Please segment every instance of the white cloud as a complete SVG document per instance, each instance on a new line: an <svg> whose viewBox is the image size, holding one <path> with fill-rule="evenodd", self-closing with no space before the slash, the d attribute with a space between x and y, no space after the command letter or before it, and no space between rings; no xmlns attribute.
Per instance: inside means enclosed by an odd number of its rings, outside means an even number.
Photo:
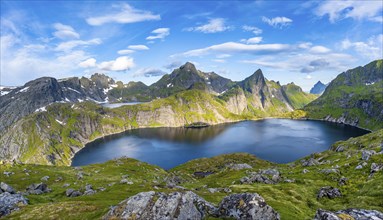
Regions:
<svg viewBox="0 0 383 220"><path fill-rule="evenodd" d="M366 42L359 41L355 42L352 42L348 39L343 40L341 43L341 49L343 50L352 49L354 50L362 56L367 57L371 59L381 59L383 55L383 34L373 36L369 38Z"/></svg>
<svg viewBox="0 0 383 220"><path fill-rule="evenodd" d="M115 60L110 61L106 61L99 64L98 67L99 68L103 70L114 71L123 71L128 70L133 67L135 66L133 58L126 56L122 56L120 57L119 57Z"/></svg>
<svg viewBox="0 0 383 220"><path fill-rule="evenodd" d="M315 46L311 48L310 51L310 52L315 53L321 54L322 53L327 53L331 51L330 49L323 46Z"/></svg>
<svg viewBox="0 0 383 220"><path fill-rule="evenodd" d="M57 30L52 34L56 37L60 39L66 40L67 39L79 39L80 37L80 36L71 26L62 24L60 23L56 23L52 26Z"/></svg>
<svg viewBox="0 0 383 220"><path fill-rule="evenodd" d="M101 16L87 18L86 20L89 25L97 26L102 25L106 23L119 23L124 24L129 23L133 23L151 20L159 20L161 19L160 15L156 15L151 12L142 10L139 10L132 7L128 4L124 3L119 6L122 10L118 12L112 12L109 14Z"/></svg>
<svg viewBox="0 0 383 220"><path fill-rule="evenodd" d="M136 50L149 50L149 48L145 45L131 45L127 47L129 48L127 49Z"/></svg>
<svg viewBox="0 0 383 220"><path fill-rule="evenodd" d="M255 37L247 39L242 39L241 41L242 43L251 44L257 44L261 42L262 41L262 37Z"/></svg>
<svg viewBox="0 0 383 220"><path fill-rule="evenodd" d="M270 25L271 26L275 27L282 28L291 24L293 21L292 19L285 17L275 17L270 19L266 17L262 17L262 21Z"/></svg>
<svg viewBox="0 0 383 220"><path fill-rule="evenodd" d="M180 67L182 64L182 62L180 61L175 61L171 62L165 65L164 68L172 70L173 69Z"/></svg>
<svg viewBox="0 0 383 220"><path fill-rule="evenodd" d="M209 19L208 23L200 26L187 28L184 30L188 31L192 31L206 33L213 33L222 32L231 29L231 27L225 25L225 19L221 18L216 18L212 19Z"/></svg>
<svg viewBox="0 0 383 220"><path fill-rule="evenodd" d="M243 30L248 32L252 32L256 35L262 34L263 30L262 32L262 29L260 29L254 26L245 25L243 26L242 27Z"/></svg>
<svg viewBox="0 0 383 220"><path fill-rule="evenodd" d="M223 59L214 59L211 61L220 63L224 63L227 61Z"/></svg>
<svg viewBox="0 0 383 220"><path fill-rule="evenodd" d="M320 59L312 60L309 64L308 66L303 67L300 71L300 72L305 73L309 73L313 72L327 68L330 64L326 59L322 58Z"/></svg>
<svg viewBox="0 0 383 220"><path fill-rule="evenodd" d="M216 58L221 59L231 57L231 55L229 54L220 54L216 56Z"/></svg>
<svg viewBox="0 0 383 220"><path fill-rule="evenodd" d="M312 78L313 77L309 74L307 74L304 79L311 80Z"/></svg>
<svg viewBox="0 0 383 220"><path fill-rule="evenodd" d="M376 22L382 22L382 15L383 5L381 1L356 1L352 0L336 1L328 0L319 5L319 7L315 9L315 14L322 17L328 15L330 22L334 22L345 18L352 18L356 20L361 20L365 19Z"/></svg>
<svg viewBox="0 0 383 220"><path fill-rule="evenodd" d="M234 42L226 42L226 43L215 45L210 46L205 48L197 49L188 51L181 54L172 55L172 57L181 55L182 56L200 56L208 54L213 52L228 53L228 54L233 53L241 53L260 54L275 53L287 51L294 48L291 47L291 45L285 44L254 44L256 45L238 43Z"/></svg>
<svg viewBox="0 0 383 220"><path fill-rule="evenodd" d="M87 40L89 41L77 40L69 41L61 43L54 49L57 51L66 51L66 52L71 50L77 47L81 46L98 45L102 43L102 41L98 38L94 38L96 39Z"/></svg>
<svg viewBox="0 0 383 220"><path fill-rule="evenodd" d="M96 59L92 58L88 58L90 59L85 60L80 63L79 64L80 67L84 68L95 67L96 65Z"/></svg>
<svg viewBox="0 0 383 220"><path fill-rule="evenodd" d="M117 53L121 55L131 54L135 52L136 51L132 50L126 49L128 50L119 50Z"/></svg>
<svg viewBox="0 0 383 220"><path fill-rule="evenodd" d="M163 39L170 34L170 29L168 28L160 28L153 30L151 33L155 35L148 36L146 39L148 40Z"/></svg>
<svg viewBox="0 0 383 220"><path fill-rule="evenodd" d="M150 68L143 68L138 70L132 75L135 76L143 76L148 77L161 76L167 73L161 70L162 69Z"/></svg>

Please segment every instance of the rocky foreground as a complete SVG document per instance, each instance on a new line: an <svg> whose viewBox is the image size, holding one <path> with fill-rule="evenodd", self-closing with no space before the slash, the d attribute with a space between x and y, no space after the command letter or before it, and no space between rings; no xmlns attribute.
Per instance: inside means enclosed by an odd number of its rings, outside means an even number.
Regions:
<svg viewBox="0 0 383 220"><path fill-rule="evenodd" d="M363 136L336 143L327 151L311 155L289 164L275 164L261 160L249 154L237 154L223 155L212 158L196 159L167 171L155 166L132 159L122 158L100 164L78 167L12 164L1 165L0 204L0 215L5 219L58 219L63 218L74 219L187 219L186 216L193 216L193 219L219 219L223 218L248 219L382 219L383 195L383 129Z"/></svg>

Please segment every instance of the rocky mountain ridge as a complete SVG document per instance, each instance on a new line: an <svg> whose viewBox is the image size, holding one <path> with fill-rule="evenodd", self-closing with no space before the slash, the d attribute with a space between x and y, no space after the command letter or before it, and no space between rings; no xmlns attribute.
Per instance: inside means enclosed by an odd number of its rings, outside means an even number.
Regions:
<svg viewBox="0 0 383 220"><path fill-rule="evenodd" d="M261 70L257 70L253 75L240 82L234 82L228 79L224 78L213 72L207 73L197 70L195 66L188 62L179 68L174 70L171 74L165 75L157 82L149 86L147 86L141 82L130 82L124 85L121 81L116 82L111 78L105 75L96 73L89 78L81 77L82 78L74 77L58 80L51 77L45 77L34 80L27 83L23 86L5 90L0 95L0 131L4 129L20 119L35 112L45 111L46 107L54 103L79 103L84 101L103 102L149 101L159 98L164 98L182 91L193 89L201 90L214 95L222 95L236 86L240 86L244 90L243 97L237 97L238 101L230 101L231 104L236 103L240 105L234 112L238 114L242 113L250 101L252 108L246 108L256 114L260 112L264 115L269 111L273 111L274 114L278 112L287 112L297 108L292 103L281 86L265 79ZM316 97L308 97L303 101L307 103ZM302 96L306 96L304 92L300 90Z"/></svg>
<svg viewBox="0 0 383 220"><path fill-rule="evenodd" d="M383 123L383 60L376 60L364 66L348 70L338 75L328 86L322 95L316 100L304 107L304 110L308 113L307 117L318 119L367 128L372 130L381 128Z"/></svg>
<svg viewBox="0 0 383 220"><path fill-rule="evenodd" d="M328 85L329 84L324 84L320 81L319 81L310 89L310 93L313 94L318 94L318 95L322 94Z"/></svg>

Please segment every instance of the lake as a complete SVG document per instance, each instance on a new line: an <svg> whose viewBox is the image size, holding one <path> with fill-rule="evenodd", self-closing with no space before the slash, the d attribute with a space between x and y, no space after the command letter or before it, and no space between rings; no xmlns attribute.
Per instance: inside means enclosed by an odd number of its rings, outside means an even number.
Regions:
<svg viewBox="0 0 383 220"><path fill-rule="evenodd" d="M326 151L334 142L369 133L368 131L350 126L321 121L278 119L267 119L256 121L246 121L216 125L198 129L188 128L146 128L130 130L120 134L108 136L89 143L73 157L72 166L78 166L103 162L125 156L160 166L165 169L169 169L193 159L204 157L210 157L222 154L241 152L253 154L262 159L278 163L288 163L316 152Z"/></svg>

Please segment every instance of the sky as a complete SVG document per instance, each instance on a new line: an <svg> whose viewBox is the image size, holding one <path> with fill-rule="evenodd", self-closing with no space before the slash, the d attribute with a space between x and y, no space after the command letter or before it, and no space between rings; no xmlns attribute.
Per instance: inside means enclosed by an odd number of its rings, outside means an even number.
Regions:
<svg viewBox="0 0 383 220"><path fill-rule="evenodd" d="M163 74L170 73L187 61L194 63L199 70L206 72L212 71L235 81L240 81L254 73L257 69L261 69L267 79L278 81L282 84L293 82L307 91L319 80L327 84L340 73L348 69L364 65L383 56L383 1L344 0L304 1L268 1L264 0L244 1L114 1L39 1L1 0L1 64L0 85L18 86L39 77L48 76L57 78L89 76L94 73L104 73L115 79L126 83L130 81L141 81L149 85L160 79Z"/></svg>

